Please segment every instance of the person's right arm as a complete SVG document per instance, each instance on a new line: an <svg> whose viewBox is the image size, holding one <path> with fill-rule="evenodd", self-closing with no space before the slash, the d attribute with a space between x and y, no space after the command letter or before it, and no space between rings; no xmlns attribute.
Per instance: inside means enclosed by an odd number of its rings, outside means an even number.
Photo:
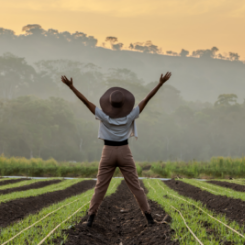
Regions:
<svg viewBox="0 0 245 245"><path fill-rule="evenodd" d="M72 77L69 81L66 76L62 76L61 78L62 82L66 84L76 95L87 107L94 115L95 113L95 109L96 107L92 102L88 101L86 97L81 93L73 86L73 82Z"/></svg>
<svg viewBox="0 0 245 245"><path fill-rule="evenodd" d="M171 72L167 72L163 78L163 74L161 74L158 85L145 97L147 98L145 98L140 102L138 106L139 106L140 112L140 114L149 101L156 93L159 89L171 76Z"/></svg>

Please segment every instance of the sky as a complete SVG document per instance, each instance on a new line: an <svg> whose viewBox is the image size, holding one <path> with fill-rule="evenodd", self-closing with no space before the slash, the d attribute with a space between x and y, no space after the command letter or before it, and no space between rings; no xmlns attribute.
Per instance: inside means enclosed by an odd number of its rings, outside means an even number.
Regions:
<svg viewBox="0 0 245 245"><path fill-rule="evenodd" d="M54 0L0 0L0 27L13 30L18 34L22 33L21 28L28 24L39 24L46 30L50 28L56 29L60 32L65 31L73 32L78 31L83 32L98 39L98 46L101 46L107 36L116 36L126 49L130 43L151 41L162 49L164 53L169 50L179 52L183 48L191 52L198 49L209 49L215 46L219 48L219 52L225 55L231 52L237 53L241 56L241 60L245 60L245 0L239 0L143 0Z"/></svg>

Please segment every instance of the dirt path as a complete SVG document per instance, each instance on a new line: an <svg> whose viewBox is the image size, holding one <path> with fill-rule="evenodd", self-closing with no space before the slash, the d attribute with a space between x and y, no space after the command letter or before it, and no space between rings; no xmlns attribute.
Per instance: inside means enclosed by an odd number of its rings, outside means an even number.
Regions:
<svg viewBox="0 0 245 245"><path fill-rule="evenodd" d="M8 225L12 222L22 219L29 214L34 213L39 211L43 208L50 205L61 201L72 196L80 194L94 187L96 182L93 180L87 180L80 182L71 186L66 189L52 192L32 197L15 199L4 203L0 203L0 228Z"/></svg>
<svg viewBox="0 0 245 245"><path fill-rule="evenodd" d="M11 180L4 180L0 181L0 186L11 184L21 182L21 181L32 180L28 178L19 178L14 180L13 179Z"/></svg>
<svg viewBox="0 0 245 245"><path fill-rule="evenodd" d="M183 182L181 181L172 180L164 181L164 183L172 189L179 193L179 194L193 199L197 201L201 201L202 203L206 205L207 208L213 211L218 214L223 214L232 221L235 221L243 225L244 225L245 221L245 201L238 199L229 198L224 196L219 195L215 195L208 192L199 188Z"/></svg>
<svg viewBox="0 0 245 245"><path fill-rule="evenodd" d="M0 195L7 194L14 192L20 191L24 191L32 189L38 189L49 185L58 183L62 181L63 180L51 180L49 181L42 181L38 182L23 186L19 187L12 188L1 190L0 191Z"/></svg>
<svg viewBox="0 0 245 245"><path fill-rule="evenodd" d="M231 183L223 181L207 181L205 182L209 183L223 187L232 189L236 191L245 192L245 187L244 185L234 184L236 183Z"/></svg>
<svg viewBox="0 0 245 245"><path fill-rule="evenodd" d="M104 244L108 245L112 244L123 245L161 245L165 244L172 245L180 243L171 241L171 236L175 231L171 229L169 225L165 224L159 224L147 225L147 222L140 210L138 205L134 197L128 188L124 180L123 180L115 193L103 200L93 225L90 229L81 223L87 220L87 215L72 229L65 231L69 236L65 245L100 245ZM162 221L166 214L164 210L155 202L148 200L152 210L152 217L158 221ZM60 244L60 241L56 241L56 245ZM167 220L172 220L169 216ZM142 181L141 184L143 186Z"/></svg>

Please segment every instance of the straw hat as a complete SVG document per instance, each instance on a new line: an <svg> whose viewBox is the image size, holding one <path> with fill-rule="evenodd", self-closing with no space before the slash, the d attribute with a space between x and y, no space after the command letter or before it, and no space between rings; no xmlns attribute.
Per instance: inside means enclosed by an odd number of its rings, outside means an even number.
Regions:
<svg viewBox="0 0 245 245"><path fill-rule="evenodd" d="M132 110L134 106L135 102L135 98L133 94L127 90L123 88L119 87L113 87L109 89L101 96L100 101L100 105L102 109L103 112L108 115L112 118L118 118L127 116Z"/></svg>

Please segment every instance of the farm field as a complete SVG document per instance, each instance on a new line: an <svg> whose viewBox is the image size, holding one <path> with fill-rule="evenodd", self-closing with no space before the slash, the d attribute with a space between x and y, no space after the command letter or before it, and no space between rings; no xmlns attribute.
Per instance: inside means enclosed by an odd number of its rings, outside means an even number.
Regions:
<svg viewBox="0 0 245 245"><path fill-rule="evenodd" d="M226 245L245 244L245 213L244 209L245 205L245 184L244 180L217 180L210 182L187 179L162 181L158 179L146 179L140 180L141 185L145 190L151 209L153 218L157 222L152 225L148 225L140 210L138 205L123 179L113 178L98 212L92 227L88 228L82 224L87 218L87 210L94 191L95 181L91 179L81 179L65 180L55 178L39 180L27 180L11 183L15 191L0 195L0 244L53 244L57 245L64 244L68 245L83 244L116 244L121 245L130 244L170 244L174 245L181 244L222 244ZM11 184L7 183L9 179L1 179L0 183L7 181L1 187L5 190L11 190ZM48 184L35 189L38 185L42 185ZM223 182L222 186L218 185ZM20 186L16 186L18 182Z"/></svg>
<svg viewBox="0 0 245 245"><path fill-rule="evenodd" d="M217 157L211 159L208 161L191 161L187 162L177 161L170 161L162 162L164 161L152 162L136 162L136 165L138 176L145 177L182 178L217 179L245 178L245 158L231 158ZM19 176L42 177L68 177L91 178L95 178L97 174L99 162L98 161L92 162L58 162L53 159L44 160L40 158L33 158L29 159L12 157L8 158L1 154L0 159L0 176ZM117 167L113 177L119 176L123 176L122 175ZM0 186L1 184L1 178L0 180Z"/></svg>

